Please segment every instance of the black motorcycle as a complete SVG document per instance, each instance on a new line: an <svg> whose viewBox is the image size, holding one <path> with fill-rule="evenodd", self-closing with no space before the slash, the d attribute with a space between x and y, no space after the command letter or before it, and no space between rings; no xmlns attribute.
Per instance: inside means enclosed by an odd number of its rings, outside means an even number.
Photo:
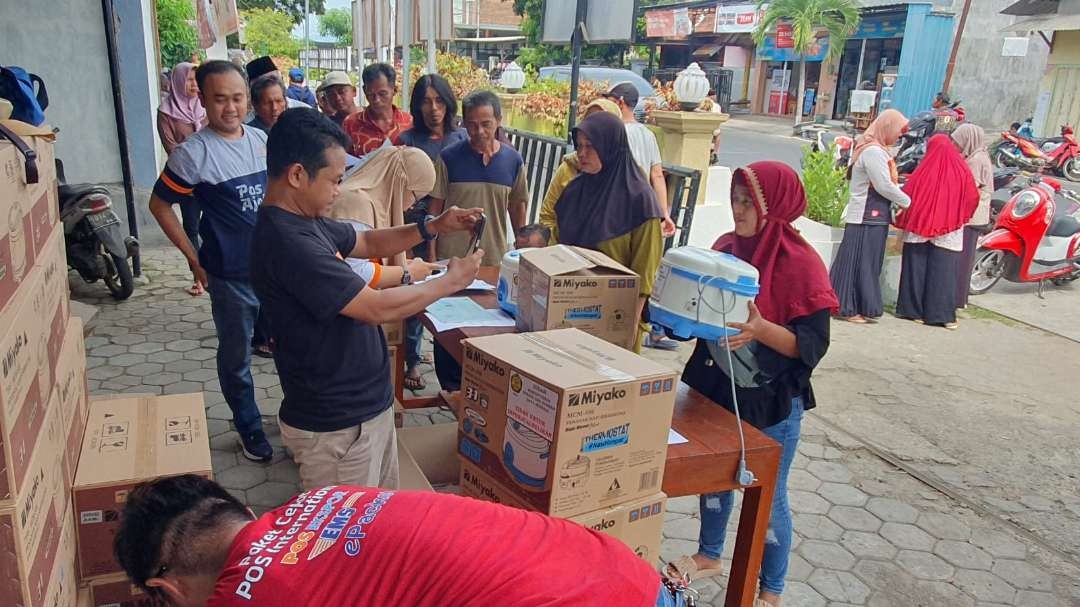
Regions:
<svg viewBox="0 0 1080 607"><path fill-rule="evenodd" d="M134 280L129 259L137 253L139 244L135 238L125 234L119 218L112 208L112 202L107 189L95 184L65 184L62 162L57 158L57 174L60 184L58 188L60 215L64 231L68 266L76 270L87 283L93 283L100 279L104 282L113 297L118 300L127 299L134 291Z"/></svg>

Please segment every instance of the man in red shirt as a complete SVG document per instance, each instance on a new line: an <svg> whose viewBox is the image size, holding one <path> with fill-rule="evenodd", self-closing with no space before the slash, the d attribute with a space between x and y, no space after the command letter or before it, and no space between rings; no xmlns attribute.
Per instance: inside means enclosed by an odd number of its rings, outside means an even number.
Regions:
<svg viewBox="0 0 1080 607"><path fill-rule="evenodd" d="M387 138L395 145L400 145L400 133L413 127L412 116L393 105L393 97L396 92L396 73L391 65L384 63L376 63L366 67L361 75L364 94L369 104L367 108L346 118L342 124L343 128L353 142L352 155L362 156L373 151L382 145Z"/></svg>
<svg viewBox="0 0 1080 607"><path fill-rule="evenodd" d="M219 485L194 474L160 479L138 487L128 496L115 545L116 557L135 585L168 604L220 606L364 606L457 607L501 605L521 607L590 605L594 606L645 607L677 605L653 568L614 538L567 521L491 503L439 493L395 491L349 486L331 486L305 492L258 518Z"/></svg>

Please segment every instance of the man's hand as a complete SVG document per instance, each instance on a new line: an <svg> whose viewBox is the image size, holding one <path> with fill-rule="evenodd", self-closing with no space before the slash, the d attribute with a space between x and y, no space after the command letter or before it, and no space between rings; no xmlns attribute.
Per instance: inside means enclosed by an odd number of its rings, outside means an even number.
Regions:
<svg viewBox="0 0 1080 607"><path fill-rule="evenodd" d="M662 235L665 239L674 235L676 231L676 225L670 216L665 215L662 219Z"/></svg>
<svg viewBox="0 0 1080 607"><path fill-rule="evenodd" d="M483 208L478 208L462 209L456 206L452 206L429 222L428 227L429 231L435 234L443 234L460 231L470 230L476 225L483 212Z"/></svg>
<svg viewBox="0 0 1080 607"><path fill-rule="evenodd" d="M462 258L452 258L449 262L445 279L449 281L455 286L457 290L462 290L466 288L471 284L477 275L484 252L481 248L472 254ZM438 280L445 280L441 278Z"/></svg>
<svg viewBox="0 0 1080 607"><path fill-rule="evenodd" d="M189 262L189 267L193 275L193 279L194 283L200 286L204 291L207 289L208 281L208 276L204 268L197 261Z"/></svg>
<svg viewBox="0 0 1080 607"><path fill-rule="evenodd" d="M733 351L738 349L748 344L756 339L765 328L765 324L769 322L763 318L753 301L748 302L749 315L746 323L729 323L726 325L730 328L740 330L738 334L726 337L726 344L729 349Z"/></svg>
<svg viewBox="0 0 1080 607"><path fill-rule="evenodd" d="M420 258L415 258L406 262L406 267L413 282L419 282L425 280L434 272L438 270L442 270L443 266L433 263L429 263Z"/></svg>

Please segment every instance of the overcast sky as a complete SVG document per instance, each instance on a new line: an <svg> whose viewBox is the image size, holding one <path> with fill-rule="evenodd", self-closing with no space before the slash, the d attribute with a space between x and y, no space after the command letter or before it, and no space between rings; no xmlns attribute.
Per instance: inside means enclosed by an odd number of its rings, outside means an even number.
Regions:
<svg viewBox="0 0 1080 607"><path fill-rule="evenodd" d="M312 40L319 41L328 41L331 39L319 35L319 15L312 15L310 21L310 35ZM337 8L343 8L351 11L351 0L325 0L325 5L326 9ZM297 38L303 40L304 34L304 24L302 21L293 31L293 35Z"/></svg>

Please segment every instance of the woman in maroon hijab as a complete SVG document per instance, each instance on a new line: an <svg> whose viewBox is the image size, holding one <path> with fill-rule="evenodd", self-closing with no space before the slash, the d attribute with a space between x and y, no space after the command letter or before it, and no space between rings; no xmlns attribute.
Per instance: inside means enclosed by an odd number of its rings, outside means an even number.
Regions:
<svg viewBox="0 0 1080 607"><path fill-rule="evenodd" d="M926 155L904 186L904 191L912 198L911 206L897 215L894 225L905 232L900 285L896 313L898 317L952 329L956 329L956 284L964 242L963 229L974 213L979 202L979 192L972 172L950 137L939 133L928 141Z"/></svg>
<svg viewBox="0 0 1080 607"><path fill-rule="evenodd" d="M770 521L770 539L764 547L758 605L778 605L783 591L792 539L792 521L787 492L788 472L796 453L803 413L817 405L809 378L829 347L830 315L840 306L820 257L790 224L806 209L806 196L797 174L787 165L776 162L758 162L734 171L731 198L736 231L721 236L712 248L735 255L759 270L760 293L750 305L748 322L730 324L741 332L720 343L700 340L683 373L683 381L728 410L734 409L725 345L748 373L737 373L735 392L742 418L780 443L783 448ZM697 553L680 559L667 566L668 575L696 579L720 574L726 526L734 504L731 491L700 496L701 528Z"/></svg>

